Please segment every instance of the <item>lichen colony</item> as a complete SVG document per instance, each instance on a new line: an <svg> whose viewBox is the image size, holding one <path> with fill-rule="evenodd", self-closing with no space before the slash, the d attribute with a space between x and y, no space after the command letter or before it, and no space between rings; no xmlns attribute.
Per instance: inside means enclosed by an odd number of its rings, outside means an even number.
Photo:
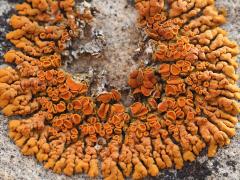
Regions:
<svg viewBox="0 0 240 180"><path fill-rule="evenodd" d="M122 104L120 91L114 89L101 93L96 97L91 95L88 90L88 84L83 81L77 81L68 73L61 69L63 51L84 29L78 24L85 23L91 23L93 16L90 9L86 7L83 11L79 12L75 5L75 0L26 0L21 4L16 5L17 13L8 20L13 30L5 36L15 47L4 55L5 62L10 65L0 69L0 107L3 114L7 116L23 116L23 119L9 120L9 136L19 148L23 155L36 157L37 161L43 164L44 168L49 169L56 173L62 173L69 176L84 173L91 177L103 176L107 180L124 179L128 177L135 179L141 179L147 176L157 176L161 169L173 168L180 169L184 166L185 161L194 161L203 149L208 148L208 157L213 157L216 153L218 148L229 144L231 139L235 134L235 126L238 122L240 90L236 83L238 77L236 73L237 64L238 47L236 43L228 39L226 31L219 27L226 22L226 11L216 9L214 0L135 0L135 6L139 14L137 25L149 38L153 47L152 63L148 65L143 65L129 75L128 84L132 89L131 93L135 98L135 102L128 107Z"/></svg>

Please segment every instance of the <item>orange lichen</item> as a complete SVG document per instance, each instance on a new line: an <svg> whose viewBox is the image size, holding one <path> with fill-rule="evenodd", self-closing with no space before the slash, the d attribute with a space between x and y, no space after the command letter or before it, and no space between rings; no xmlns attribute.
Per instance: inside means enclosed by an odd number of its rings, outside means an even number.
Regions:
<svg viewBox="0 0 240 180"><path fill-rule="evenodd" d="M98 95L97 100L98 101L104 103L108 103L113 100L114 101L119 101L121 98L121 94L116 90L112 89L111 92L105 92Z"/></svg>
<svg viewBox="0 0 240 180"><path fill-rule="evenodd" d="M148 112L148 108L143 104L139 102L135 102L137 103L132 104L130 108L131 110L131 114L132 112L133 117L140 117L146 115Z"/></svg>
<svg viewBox="0 0 240 180"><path fill-rule="evenodd" d="M157 94L159 97L160 92L159 83L158 85L157 80L154 74L154 73L153 69L150 68L142 69L141 68L137 70L132 72L129 77L128 83L130 87L134 88L133 94L141 93L142 94L145 96L149 96L153 94Z"/></svg>
<svg viewBox="0 0 240 180"><path fill-rule="evenodd" d="M136 101L126 108L121 102L121 93L114 89L108 92L103 92L95 96L87 96L88 86L84 81L78 82L69 74L60 69L62 58L61 54L66 47L67 42L79 36L80 30L78 19L87 23L91 21L92 17L90 9L86 8L83 12L76 12L74 0L29 0L15 6L18 14L11 17L9 23L14 30L5 36L17 48L7 52L4 57L6 63L16 64L16 68L7 67L0 69L0 107L6 116L35 114L30 118L19 120L10 120L9 125L9 136L20 149L24 155L32 155L48 169L52 169L56 173L62 173L68 176L79 173L85 173L92 178L100 175L99 168L103 177L108 180L117 179L123 179L130 176L134 179L141 179L147 176L157 176L160 170L173 167L180 170L184 165L184 161L193 161L207 145L209 158L215 156L218 148L229 144L231 139L236 133L235 126L238 121L237 116L240 112L240 106L236 100L240 100L240 90L236 83L238 77L236 73L237 64L236 57L239 52L237 44L229 40L225 31L218 27L226 21L223 11L219 11L215 8L214 0L172 0L168 1L160 0L135 0L136 8L140 15L138 24L150 38L153 46L153 62L146 67L142 66L130 74L128 82Z"/></svg>

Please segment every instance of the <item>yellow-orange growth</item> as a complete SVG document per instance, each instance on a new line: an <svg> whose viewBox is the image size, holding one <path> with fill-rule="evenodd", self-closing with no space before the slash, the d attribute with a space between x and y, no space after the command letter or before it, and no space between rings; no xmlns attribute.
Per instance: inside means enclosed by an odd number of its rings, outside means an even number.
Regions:
<svg viewBox="0 0 240 180"><path fill-rule="evenodd" d="M67 42L78 37L80 32L77 21L82 20L88 23L92 20L91 10L86 8L82 14L76 11L74 0L29 0L16 6L17 14L11 17L9 23L14 29L5 36L16 47L4 55L5 62L15 64L16 68L8 67L0 69L0 107L5 116L34 114L29 119L10 120L9 125L9 136L21 150L22 154L35 156L37 161L41 162L46 169L51 169L56 173L63 173L69 176L80 173L85 173L92 178L101 175L108 180L123 179L128 176L138 180L148 176L157 176L160 170L173 167L180 170L184 165L185 161L194 161L202 150L207 146L209 158L215 156L218 148L229 144L231 139L236 133L235 126L238 121L237 116L240 111L238 101L240 97L240 90L236 83L238 77L236 73L237 64L236 57L239 52L237 44L227 38L227 32L218 26L226 22L224 11L220 11L216 9L214 0L167 0L136 0L135 4L139 14L138 25L150 38L153 43L153 64L147 67L140 67L129 75L128 83L132 90L132 95L137 97L138 101L127 107L121 103L121 95L115 88L109 92L104 92L95 97L87 96L89 86L84 82L76 82L71 75L61 69L61 53L66 47ZM165 3L169 5L169 10L165 9Z"/></svg>

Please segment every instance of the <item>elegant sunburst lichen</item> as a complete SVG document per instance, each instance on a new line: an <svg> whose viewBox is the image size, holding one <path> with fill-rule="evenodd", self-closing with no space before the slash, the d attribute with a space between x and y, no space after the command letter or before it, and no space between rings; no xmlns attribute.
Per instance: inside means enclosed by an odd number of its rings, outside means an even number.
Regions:
<svg viewBox="0 0 240 180"><path fill-rule="evenodd" d="M80 36L79 21L90 22L92 18L91 11L86 8L82 13L75 11L75 0L28 0L16 6L17 14L11 17L9 23L14 29L5 36L16 47L4 55L5 62L13 64L14 68L10 66L0 69L0 107L4 115L8 116L19 115L33 115L28 118L9 121L9 136L21 150L22 154L34 156L47 169L51 169L56 173L63 173L68 176L84 173L91 177L102 176L108 180L130 178L141 179L147 176L157 176L161 169L172 168L181 169L186 161L194 161L202 150L207 146L209 158L215 156L218 148L229 144L231 139L235 134L235 126L238 121L237 116L240 111L240 107L237 101L240 97L240 90L236 83L238 77L235 72L238 65L235 57L239 52L237 44L227 38L227 32L218 26L226 22L225 11L216 9L214 0L136 0L135 5L139 13L138 26L149 36L153 49L152 63L145 67L143 65L129 75L128 83L132 90L132 94L137 100L127 108L121 102L121 93L114 89L108 92L103 92L95 96L88 96L88 86L86 82L76 82L71 75L61 69L62 53L69 41Z"/></svg>

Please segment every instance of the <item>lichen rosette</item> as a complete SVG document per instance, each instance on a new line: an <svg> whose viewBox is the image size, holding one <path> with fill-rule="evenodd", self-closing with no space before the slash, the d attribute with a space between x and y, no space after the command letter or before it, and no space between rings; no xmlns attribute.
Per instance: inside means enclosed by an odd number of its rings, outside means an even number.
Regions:
<svg viewBox="0 0 240 180"><path fill-rule="evenodd" d="M79 21L90 23L93 17L89 8L80 13L76 10L74 0L27 0L23 3L16 5L17 14L12 16L9 21L13 30L5 36L15 47L4 55L5 63L13 65L0 69L0 107L4 115L9 116L23 115L24 119L9 120L9 136L20 149L22 154L35 157L47 169L70 176L74 174L84 173L91 177L96 177L101 175L106 179L122 179L129 177L136 179L141 179L147 176L157 176L160 170L174 167L178 169L183 168L185 161L194 161L203 149L207 148L209 157L215 156L218 148L229 144L232 137L236 134L235 126L238 122L240 90L236 83L238 77L236 73L237 63L238 47L236 43L228 39L226 31L219 27L226 22L225 11L216 9L214 0L135 0L135 6L139 13L138 26L149 38L153 45L152 63L133 71L129 76L128 83L132 90L132 94L137 100L128 107L122 104L120 92L114 89L99 94L95 96L89 94L87 82L77 81L68 73L61 69L62 59L61 53L67 48L70 42L79 37L80 31Z"/></svg>

